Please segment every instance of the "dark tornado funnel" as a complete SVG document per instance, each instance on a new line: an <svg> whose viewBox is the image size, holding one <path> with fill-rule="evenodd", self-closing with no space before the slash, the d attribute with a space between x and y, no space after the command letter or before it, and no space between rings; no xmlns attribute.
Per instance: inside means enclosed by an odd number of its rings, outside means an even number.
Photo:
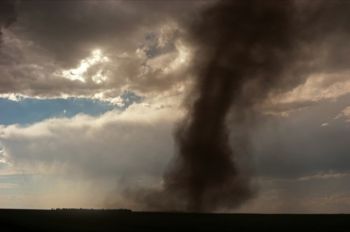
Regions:
<svg viewBox="0 0 350 232"><path fill-rule="evenodd" d="M196 20L191 29L191 39L197 46L194 63L194 74L197 78L192 92L188 99L187 115L178 127L175 136L178 147L178 153L171 169L165 176L165 187L168 192L175 193L184 204L187 211L209 211L224 207L229 208L235 207L251 197L252 193L250 189L249 177L242 177L235 162L238 150L229 144L229 132L227 123L228 115L239 123L244 121L247 115L252 109L253 105L262 101L281 74L291 56L290 27L290 21L291 1L271 0L267 1L259 0L246 0L242 1L222 1L207 10Z"/></svg>
<svg viewBox="0 0 350 232"><path fill-rule="evenodd" d="M249 171L240 161L249 159L249 148L250 132L263 116L266 101L288 91L301 84L311 75L318 74L347 73L349 69L348 55L349 51L347 44L350 39L349 1L341 0L317 0L313 1L291 0L224 0L213 2L201 9L199 14L193 16L194 20L190 22L184 20L184 27L194 52L191 74L194 78L192 88L185 102L186 114L184 118L178 125L174 135L177 148L175 156L164 176L161 189L136 189L136 191L127 191L128 196L148 210L211 211L232 209L241 205L254 195Z"/></svg>

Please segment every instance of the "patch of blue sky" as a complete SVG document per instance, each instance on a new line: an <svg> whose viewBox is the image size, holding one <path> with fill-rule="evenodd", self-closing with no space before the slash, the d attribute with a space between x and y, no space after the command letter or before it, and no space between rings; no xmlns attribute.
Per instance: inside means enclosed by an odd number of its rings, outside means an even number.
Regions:
<svg viewBox="0 0 350 232"><path fill-rule="evenodd" d="M126 91L120 96L123 101L123 105L117 105L104 101L86 98L46 99L24 98L18 101L14 101L6 98L0 98L0 124L5 125L17 124L24 125L30 124L51 118L68 118L73 117L78 114L85 114L93 116L98 116L112 110L118 110L123 111L132 104L140 102L143 98L130 91Z"/></svg>

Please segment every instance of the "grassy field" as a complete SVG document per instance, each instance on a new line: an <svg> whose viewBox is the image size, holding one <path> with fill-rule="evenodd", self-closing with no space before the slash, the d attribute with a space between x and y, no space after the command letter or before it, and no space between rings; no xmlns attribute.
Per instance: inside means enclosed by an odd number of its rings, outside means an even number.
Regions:
<svg viewBox="0 0 350 232"><path fill-rule="evenodd" d="M26 210L0 209L0 231L4 232L11 231L99 231L200 231L234 231L238 232L243 231L294 231L309 231L307 232L322 231L337 232L339 231L350 232L350 215L290 215L252 214L203 214L181 213L163 213L133 212L125 210L77 210L73 209L67 210Z"/></svg>

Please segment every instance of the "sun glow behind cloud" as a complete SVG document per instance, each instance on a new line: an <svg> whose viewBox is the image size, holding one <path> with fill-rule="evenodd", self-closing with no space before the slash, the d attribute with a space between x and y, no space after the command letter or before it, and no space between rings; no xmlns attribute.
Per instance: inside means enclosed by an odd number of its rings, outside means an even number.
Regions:
<svg viewBox="0 0 350 232"><path fill-rule="evenodd" d="M81 60L79 66L73 69L63 70L61 75L65 78L72 80L76 80L80 81L84 83L86 82L86 75L85 75L89 70L89 69L95 65L102 64L110 61L108 57L104 55L100 49L96 49L91 52L90 56L86 57L85 59ZM102 83L107 80L107 76L103 76L103 70L99 69L98 69L96 73L92 76L92 80L96 83L98 84Z"/></svg>
<svg viewBox="0 0 350 232"><path fill-rule="evenodd" d="M175 42L175 46L177 50L178 54L176 58L169 64L169 66L164 69L164 73L169 73L181 67L181 66L185 66L190 60L192 58L192 54L188 47L187 47L180 41Z"/></svg>

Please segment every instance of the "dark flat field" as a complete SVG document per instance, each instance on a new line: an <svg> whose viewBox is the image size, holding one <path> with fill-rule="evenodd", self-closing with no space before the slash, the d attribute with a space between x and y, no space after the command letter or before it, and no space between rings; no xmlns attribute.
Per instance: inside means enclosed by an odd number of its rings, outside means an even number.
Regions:
<svg viewBox="0 0 350 232"><path fill-rule="evenodd" d="M182 213L164 213L134 212L122 210L26 210L0 209L0 232L17 231L104 231L205 231L233 231L237 232L242 231L294 231L327 231L334 232L343 231L350 232L350 215L295 215L247 214L204 214Z"/></svg>

